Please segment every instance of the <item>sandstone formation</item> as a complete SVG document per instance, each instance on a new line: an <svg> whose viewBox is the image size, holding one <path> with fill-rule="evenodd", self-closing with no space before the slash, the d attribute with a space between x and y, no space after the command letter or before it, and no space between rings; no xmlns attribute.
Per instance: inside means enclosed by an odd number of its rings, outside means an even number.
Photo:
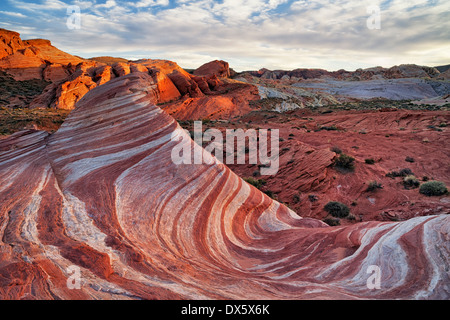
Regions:
<svg viewBox="0 0 450 320"><path fill-rule="evenodd" d="M172 149L185 143L188 148L203 152L201 148L192 142L173 118L156 106L159 94L158 85L149 73L136 72L116 78L91 90L80 100L60 129L54 134L38 131L21 131L0 142L0 214L0 299L317 299L449 299L449 244L450 218L447 214L419 217L400 222L366 222L343 227L329 227L319 220L304 218L247 184L223 164L204 153L209 165L176 165L171 159ZM370 289L367 285L374 265L381 270L380 289ZM69 289L68 283L74 267L81 269L81 289ZM316 158L330 162L330 153L322 153Z"/></svg>
<svg viewBox="0 0 450 320"><path fill-rule="evenodd" d="M230 77L230 70L228 62L216 60L205 64L200 67L193 72L194 75L215 75L219 77Z"/></svg>
<svg viewBox="0 0 450 320"><path fill-rule="evenodd" d="M86 93L97 86L103 85L112 79L134 73L144 73L152 75L157 84L158 90L158 103L164 103L177 100L184 96L193 98L202 97L206 94L213 94L211 92L219 89L222 83L215 75L205 76L194 76L189 74L181 68L175 63L164 60L139 60L141 61L127 63L119 62L107 65L93 61L79 63L71 72L71 75L61 81L53 83L46 88L42 95L38 96L31 104L32 107L47 107L70 110L74 108L75 103L81 99Z"/></svg>
<svg viewBox="0 0 450 320"><path fill-rule="evenodd" d="M22 41L19 33L3 29L0 29L0 69L11 75L17 80L43 79L49 81L59 81L65 79L70 73L70 65L75 65L82 62L83 59L68 54L52 46L49 40L38 39Z"/></svg>
<svg viewBox="0 0 450 320"><path fill-rule="evenodd" d="M164 109L179 120L194 119L203 119L209 116L216 118L226 118L251 111L248 101L257 99L257 89L252 85L217 77L216 74L196 75L190 74L173 62L165 60L158 60L144 59L132 62L118 62L106 64L92 60L83 62L75 66L71 65L70 75L63 80L54 82L47 87L42 94L32 101L31 107L38 108L53 108L69 110L73 109L75 105L84 95L95 87L103 85L112 79L125 76L131 73L143 73L151 75L157 85L157 104L168 104Z"/></svg>

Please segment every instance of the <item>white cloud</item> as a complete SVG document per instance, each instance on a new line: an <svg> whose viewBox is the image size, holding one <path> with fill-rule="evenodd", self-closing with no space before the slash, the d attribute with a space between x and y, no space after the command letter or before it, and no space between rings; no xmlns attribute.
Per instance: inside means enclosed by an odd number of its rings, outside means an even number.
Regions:
<svg viewBox="0 0 450 320"><path fill-rule="evenodd" d="M21 13L15 12L4 11L0 11L0 14L2 14L15 17L23 18L27 17Z"/></svg>
<svg viewBox="0 0 450 320"><path fill-rule="evenodd" d="M135 7L141 8L157 6L168 6L169 4L169 0L142 0L134 4Z"/></svg>
<svg viewBox="0 0 450 320"><path fill-rule="evenodd" d="M46 0L41 3L33 3L20 1L16 0L12 1L13 0L8 0L14 7L19 8L25 10L40 11L44 10L45 11L66 9L69 5L59 0Z"/></svg>
<svg viewBox="0 0 450 320"><path fill-rule="evenodd" d="M326 68L330 70L351 69L381 65L386 67L402 63L414 63L426 65L448 64L448 53L450 34L450 2L446 0L433 0L433 6L423 0L415 0L411 5L404 1L394 0L381 4L381 30L368 30L366 23L368 16L366 7L377 1L316 0L312 1L297 0L293 2L288 10L280 11L280 5L288 5L288 0L224 0L220 3L212 0L177 0L175 7L168 7L168 0L142 0L135 3L116 0L109 0L102 4L92 1L77 0L70 3L83 5L80 30L72 31L65 29L65 15L57 16L49 15L41 5L29 4L34 10L27 21L18 23L17 27L35 26L33 37L47 37L57 46L68 52L87 57L106 54L114 56L160 58L171 59L186 67L193 68L212 59L227 59L233 68L239 70L258 69L264 67L275 69L292 69L302 67ZM157 13L143 9L159 6ZM43 3L54 2L58 8L62 1L48 0Z"/></svg>
<svg viewBox="0 0 450 320"><path fill-rule="evenodd" d="M117 6L117 2L116 4L115 0L107 0L106 3L102 4L100 4L96 5L96 8L111 8Z"/></svg>

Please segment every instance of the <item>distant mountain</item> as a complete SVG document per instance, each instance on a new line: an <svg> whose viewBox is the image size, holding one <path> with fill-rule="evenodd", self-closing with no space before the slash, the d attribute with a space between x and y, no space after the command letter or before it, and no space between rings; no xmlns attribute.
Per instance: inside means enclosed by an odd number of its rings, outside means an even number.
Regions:
<svg viewBox="0 0 450 320"><path fill-rule="evenodd" d="M446 65L440 66L435 67L438 71L442 73L448 70L449 68L450 70L450 64Z"/></svg>
<svg viewBox="0 0 450 320"><path fill-rule="evenodd" d="M283 70L274 70L262 69L258 71L248 71L242 73L248 73L253 76L265 79L295 81L300 80L326 78L332 78L340 80L352 80L356 81L365 80L395 79L404 78L434 78L440 76L440 71L433 67L421 66L413 64L401 64L403 65L394 66L390 68L376 67L362 69L358 69L353 72L344 70L332 71L332 72L322 69L311 69L301 68L289 71Z"/></svg>

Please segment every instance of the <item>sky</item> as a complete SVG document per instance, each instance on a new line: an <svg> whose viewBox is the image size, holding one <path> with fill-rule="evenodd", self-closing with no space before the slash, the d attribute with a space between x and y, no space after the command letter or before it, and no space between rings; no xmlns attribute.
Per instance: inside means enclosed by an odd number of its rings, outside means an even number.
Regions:
<svg viewBox="0 0 450 320"><path fill-rule="evenodd" d="M332 71L343 69L350 71L377 66L389 67L409 63L431 66L450 64L450 0L358 0L354 1L330 0L142 0L135 1L120 0L0 0L0 27L21 33L22 39L42 38L51 40L52 44L63 51L86 58L98 56L113 56L134 60L143 58L172 60L185 68L196 68L205 63L216 59L228 61L231 67L237 71L266 69L277 70L290 70L298 68L320 68Z"/></svg>

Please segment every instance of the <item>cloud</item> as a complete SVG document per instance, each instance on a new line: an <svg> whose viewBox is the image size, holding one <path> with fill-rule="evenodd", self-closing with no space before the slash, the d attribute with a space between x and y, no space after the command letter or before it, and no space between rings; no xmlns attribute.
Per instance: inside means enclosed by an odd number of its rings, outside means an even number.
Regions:
<svg viewBox="0 0 450 320"><path fill-rule="evenodd" d="M0 11L0 14L2 14L15 17L21 18L25 18L26 16L24 14L16 12L2 11Z"/></svg>
<svg viewBox="0 0 450 320"><path fill-rule="evenodd" d="M169 4L169 0L142 0L133 5L139 8L151 7L156 6L168 6Z"/></svg>
<svg viewBox="0 0 450 320"><path fill-rule="evenodd" d="M46 0L40 3L36 3L26 2L16 0L12 1L13 0L8 0L14 7L25 10L36 11L44 11L59 10L66 9L68 5L64 2L57 0Z"/></svg>
<svg viewBox="0 0 450 320"><path fill-rule="evenodd" d="M100 4L96 5L96 8L112 8L117 6L117 2L116 4L115 0L107 0L104 4Z"/></svg>
<svg viewBox="0 0 450 320"><path fill-rule="evenodd" d="M114 56L160 58L171 59L186 67L195 67L214 58L228 60L233 68L240 70L266 67L274 69L292 69L300 67L312 67L336 70L341 68L352 69L377 65L389 66L402 63L414 63L427 65L446 64L450 62L445 55L449 48L450 30L450 2L443 0L405 2L400 0L379 1L367 0L363 1L325 0L304 1L268 0L224 0L220 2L211 0L143 0L136 2L121 0L110 0L100 3L96 1L72 1L46 0L39 3L27 4L33 12L26 21L17 20L17 27L36 27L34 37L46 37L63 50L87 57L106 54ZM53 14L43 5L53 3L57 9L70 3L82 7L81 30L68 30L65 26L66 13L59 15ZM381 9L381 30L371 30L367 28L367 6L378 3ZM25 4L20 1L13 1L17 9Z"/></svg>

